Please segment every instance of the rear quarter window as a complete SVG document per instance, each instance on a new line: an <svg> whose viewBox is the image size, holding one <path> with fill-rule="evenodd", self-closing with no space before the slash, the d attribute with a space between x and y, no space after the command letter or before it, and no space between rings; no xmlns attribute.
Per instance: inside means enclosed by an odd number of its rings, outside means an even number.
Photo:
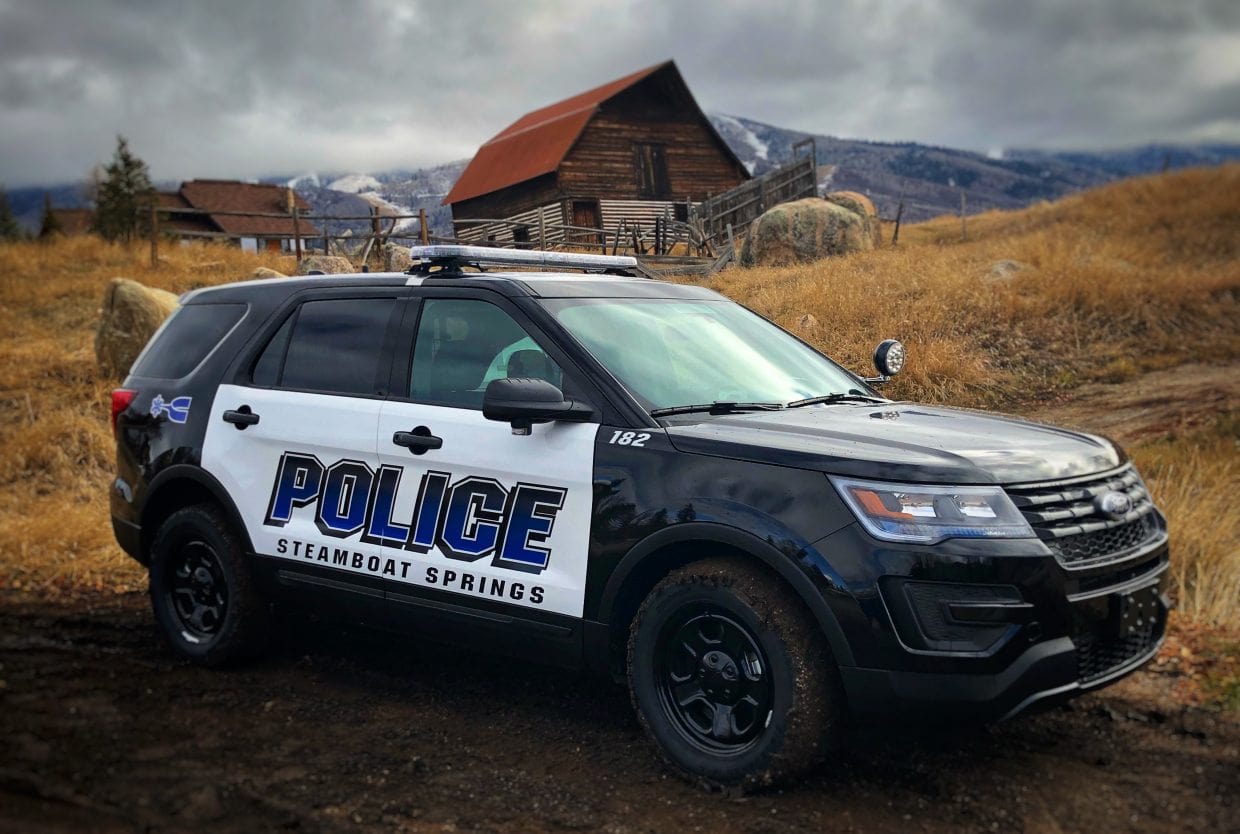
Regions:
<svg viewBox="0 0 1240 834"><path fill-rule="evenodd" d="M231 303L227 304L192 304L178 308L155 335L135 362L131 372L134 376L164 379L180 379L190 374L205 360L242 318L248 308L246 304Z"/></svg>

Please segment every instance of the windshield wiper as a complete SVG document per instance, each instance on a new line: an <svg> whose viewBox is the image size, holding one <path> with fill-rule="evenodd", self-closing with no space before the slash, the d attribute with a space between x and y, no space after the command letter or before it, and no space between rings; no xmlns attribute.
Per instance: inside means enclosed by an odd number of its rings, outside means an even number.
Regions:
<svg viewBox="0 0 1240 834"><path fill-rule="evenodd" d="M651 416L656 417L695 413L707 413L718 415L748 411L773 410L783 410L784 404L777 402L739 402L717 401L712 403L677 406L654 409L650 411Z"/></svg>
<svg viewBox="0 0 1240 834"><path fill-rule="evenodd" d="M825 403L848 402L858 402L879 403L888 401L882 398L851 391L847 393L835 393L797 400L787 403L786 407L793 408Z"/></svg>

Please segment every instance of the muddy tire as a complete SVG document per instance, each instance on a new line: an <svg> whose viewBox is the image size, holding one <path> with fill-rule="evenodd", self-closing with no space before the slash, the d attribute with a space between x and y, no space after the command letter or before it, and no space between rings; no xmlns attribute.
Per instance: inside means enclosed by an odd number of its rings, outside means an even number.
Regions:
<svg viewBox="0 0 1240 834"><path fill-rule="evenodd" d="M268 609L255 588L241 540L220 511L210 504L200 504L176 511L160 527L152 544L149 589L155 616L175 652L203 666L221 666L253 655L260 649L267 630Z"/></svg>
<svg viewBox="0 0 1240 834"><path fill-rule="evenodd" d="M641 722L669 763L686 778L709 788L743 792L779 783L820 763L837 746L845 707L838 671L823 634L801 600L775 574L742 559L720 558L700 561L678 569L662 580L642 603L631 629L627 655L630 692Z"/></svg>

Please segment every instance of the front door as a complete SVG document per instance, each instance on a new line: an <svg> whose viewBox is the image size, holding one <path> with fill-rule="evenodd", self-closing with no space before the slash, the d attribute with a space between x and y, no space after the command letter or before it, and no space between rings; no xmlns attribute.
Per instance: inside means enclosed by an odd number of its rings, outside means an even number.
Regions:
<svg viewBox="0 0 1240 834"><path fill-rule="evenodd" d="M585 244L598 244L602 242L602 232L588 231L586 230L601 230L602 221L599 200L573 200L571 204L572 220L571 224L574 228L569 237L574 242Z"/></svg>
<svg viewBox="0 0 1240 834"><path fill-rule="evenodd" d="M537 620L540 614L581 618L586 574L596 423L548 423L535 425L529 435L517 435L508 424L483 418L482 396L490 380L502 377L540 377L563 387L563 374L516 310L481 299L430 297L423 300L403 398L394 397L383 404L379 417L380 500L375 504L376 528L383 531L384 559L396 562L399 580L409 593L388 593L393 610L433 603L493 612L507 612Z"/></svg>

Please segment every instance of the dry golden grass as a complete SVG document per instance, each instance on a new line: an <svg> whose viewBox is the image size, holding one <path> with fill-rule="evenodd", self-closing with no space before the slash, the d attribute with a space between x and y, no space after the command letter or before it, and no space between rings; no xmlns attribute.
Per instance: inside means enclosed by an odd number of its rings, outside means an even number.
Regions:
<svg viewBox="0 0 1240 834"><path fill-rule="evenodd" d="M93 351L93 337L104 289L110 277L123 276L176 292L243 278L259 265L283 271L294 267L291 258L269 255L248 255L224 246L163 247L158 271L149 267L149 250L139 244L131 248L106 244L94 238L74 238L47 245L29 243L0 246L0 484L0 586L36 588L46 592L86 586L117 589L145 587L145 575L115 544L108 519L107 487L114 475L115 447L107 427L111 381L99 378Z"/></svg>
<svg viewBox="0 0 1240 834"><path fill-rule="evenodd" d="M1167 438L1135 449L1133 455L1158 505L1170 521L1172 559L1170 573L1177 605L1182 615L1197 623L1240 626L1240 512L1235 505L1240 482L1240 421L1234 418L1223 419L1214 429L1179 438Z"/></svg>
<svg viewBox="0 0 1240 834"><path fill-rule="evenodd" d="M785 269L729 270L712 285L802 335L855 369L868 370L870 349L881 337L898 336L911 348L909 368L888 391L894 397L1017 410L1090 381L1135 379L1144 371L1191 361L1234 362L1240 352L1237 307L1240 271L1240 165L1131 181L1021 212L993 213L968 219L969 241L960 242L959 219L946 218L903 229L901 246ZM0 481L0 587L26 587L44 594L84 587L144 588L146 576L115 546L108 521L107 487L113 476L114 445L107 428L109 382L98 377L93 354L93 333L105 285L116 275L175 291L247 277L257 265L290 272L292 259L216 246L164 249L160 269L150 270L145 246L119 247L88 238L0 247ZM1240 457L1234 420L1208 430L1132 450L1172 524L1174 591L1185 614L1201 621L1240 627L1240 513L1233 496L1240 491ZM992 265L1008 259L1028 266L1006 277L992 276ZM797 325L806 313L818 321L809 331Z"/></svg>
<svg viewBox="0 0 1240 834"><path fill-rule="evenodd" d="M1115 380L1200 357L1226 361L1240 355L1237 294L1240 289L1240 164L1128 181L1019 212L993 212L968 219L968 240L961 243L959 218L945 218L902 229L900 246L780 269L733 269L718 275L712 286L787 327L855 369L869 371L872 347L884 337L899 337L911 351L906 373L889 389L893 396L983 407L1009 407L1093 380ZM1026 267L1002 277L994 266L1007 260ZM797 326L806 313L818 320L814 328Z"/></svg>

